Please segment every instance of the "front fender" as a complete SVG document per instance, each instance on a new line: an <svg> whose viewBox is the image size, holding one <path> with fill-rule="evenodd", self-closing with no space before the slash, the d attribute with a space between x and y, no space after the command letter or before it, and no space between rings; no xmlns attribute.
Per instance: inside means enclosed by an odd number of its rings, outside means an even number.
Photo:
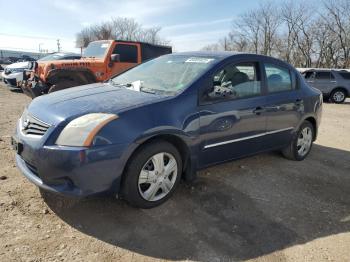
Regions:
<svg viewBox="0 0 350 262"><path fill-rule="evenodd" d="M55 69L51 69L48 73L46 77L46 81L52 84L56 83L63 78L65 78L70 79L79 83L80 84L87 84L97 82L97 80L95 76L92 71L86 68L80 68L62 69L59 68Z"/></svg>

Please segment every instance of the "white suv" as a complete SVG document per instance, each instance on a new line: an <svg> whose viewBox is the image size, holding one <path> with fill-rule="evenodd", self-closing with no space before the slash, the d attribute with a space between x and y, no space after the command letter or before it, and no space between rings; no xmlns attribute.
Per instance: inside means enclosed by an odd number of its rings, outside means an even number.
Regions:
<svg viewBox="0 0 350 262"><path fill-rule="evenodd" d="M11 87L14 88L21 88L16 84L19 82L23 80L23 71L30 68L30 62L16 62L18 63L14 63L7 66L2 73L2 78L4 82L5 83Z"/></svg>

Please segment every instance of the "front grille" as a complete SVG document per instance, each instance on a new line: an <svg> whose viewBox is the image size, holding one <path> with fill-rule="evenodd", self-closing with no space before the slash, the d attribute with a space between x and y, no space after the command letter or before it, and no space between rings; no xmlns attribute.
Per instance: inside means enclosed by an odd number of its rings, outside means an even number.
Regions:
<svg viewBox="0 0 350 262"><path fill-rule="evenodd" d="M21 120L21 124L22 132L27 135L32 135L43 136L46 132L50 126L50 125L39 120L25 112L22 116Z"/></svg>

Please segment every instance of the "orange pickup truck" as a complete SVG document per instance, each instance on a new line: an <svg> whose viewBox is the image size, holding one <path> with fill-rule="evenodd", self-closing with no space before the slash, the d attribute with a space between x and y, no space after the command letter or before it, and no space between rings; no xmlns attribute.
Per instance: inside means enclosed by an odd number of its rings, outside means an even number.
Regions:
<svg viewBox="0 0 350 262"><path fill-rule="evenodd" d="M113 76L121 73L128 69L133 67L147 60L172 52L172 48L168 46L163 46L140 42L112 40L100 40L91 42L84 51L82 58L78 60L69 60L47 61L33 62L31 70L24 73L24 80L21 86L24 93L33 98L44 94L53 92L71 87L98 82L106 81Z"/></svg>

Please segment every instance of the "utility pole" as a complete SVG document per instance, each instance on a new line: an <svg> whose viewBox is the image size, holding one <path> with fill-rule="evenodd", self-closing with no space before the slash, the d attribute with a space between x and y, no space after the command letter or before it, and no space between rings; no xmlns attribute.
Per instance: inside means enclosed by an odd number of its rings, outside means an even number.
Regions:
<svg viewBox="0 0 350 262"><path fill-rule="evenodd" d="M57 49L59 53L60 51L60 41L61 40L57 39Z"/></svg>
<svg viewBox="0 0 350 262"><path fill-rule="evenodd" d="M43 44L44 43L39 43L39 53L43 52L42 51L41 47Z"/></svg>

